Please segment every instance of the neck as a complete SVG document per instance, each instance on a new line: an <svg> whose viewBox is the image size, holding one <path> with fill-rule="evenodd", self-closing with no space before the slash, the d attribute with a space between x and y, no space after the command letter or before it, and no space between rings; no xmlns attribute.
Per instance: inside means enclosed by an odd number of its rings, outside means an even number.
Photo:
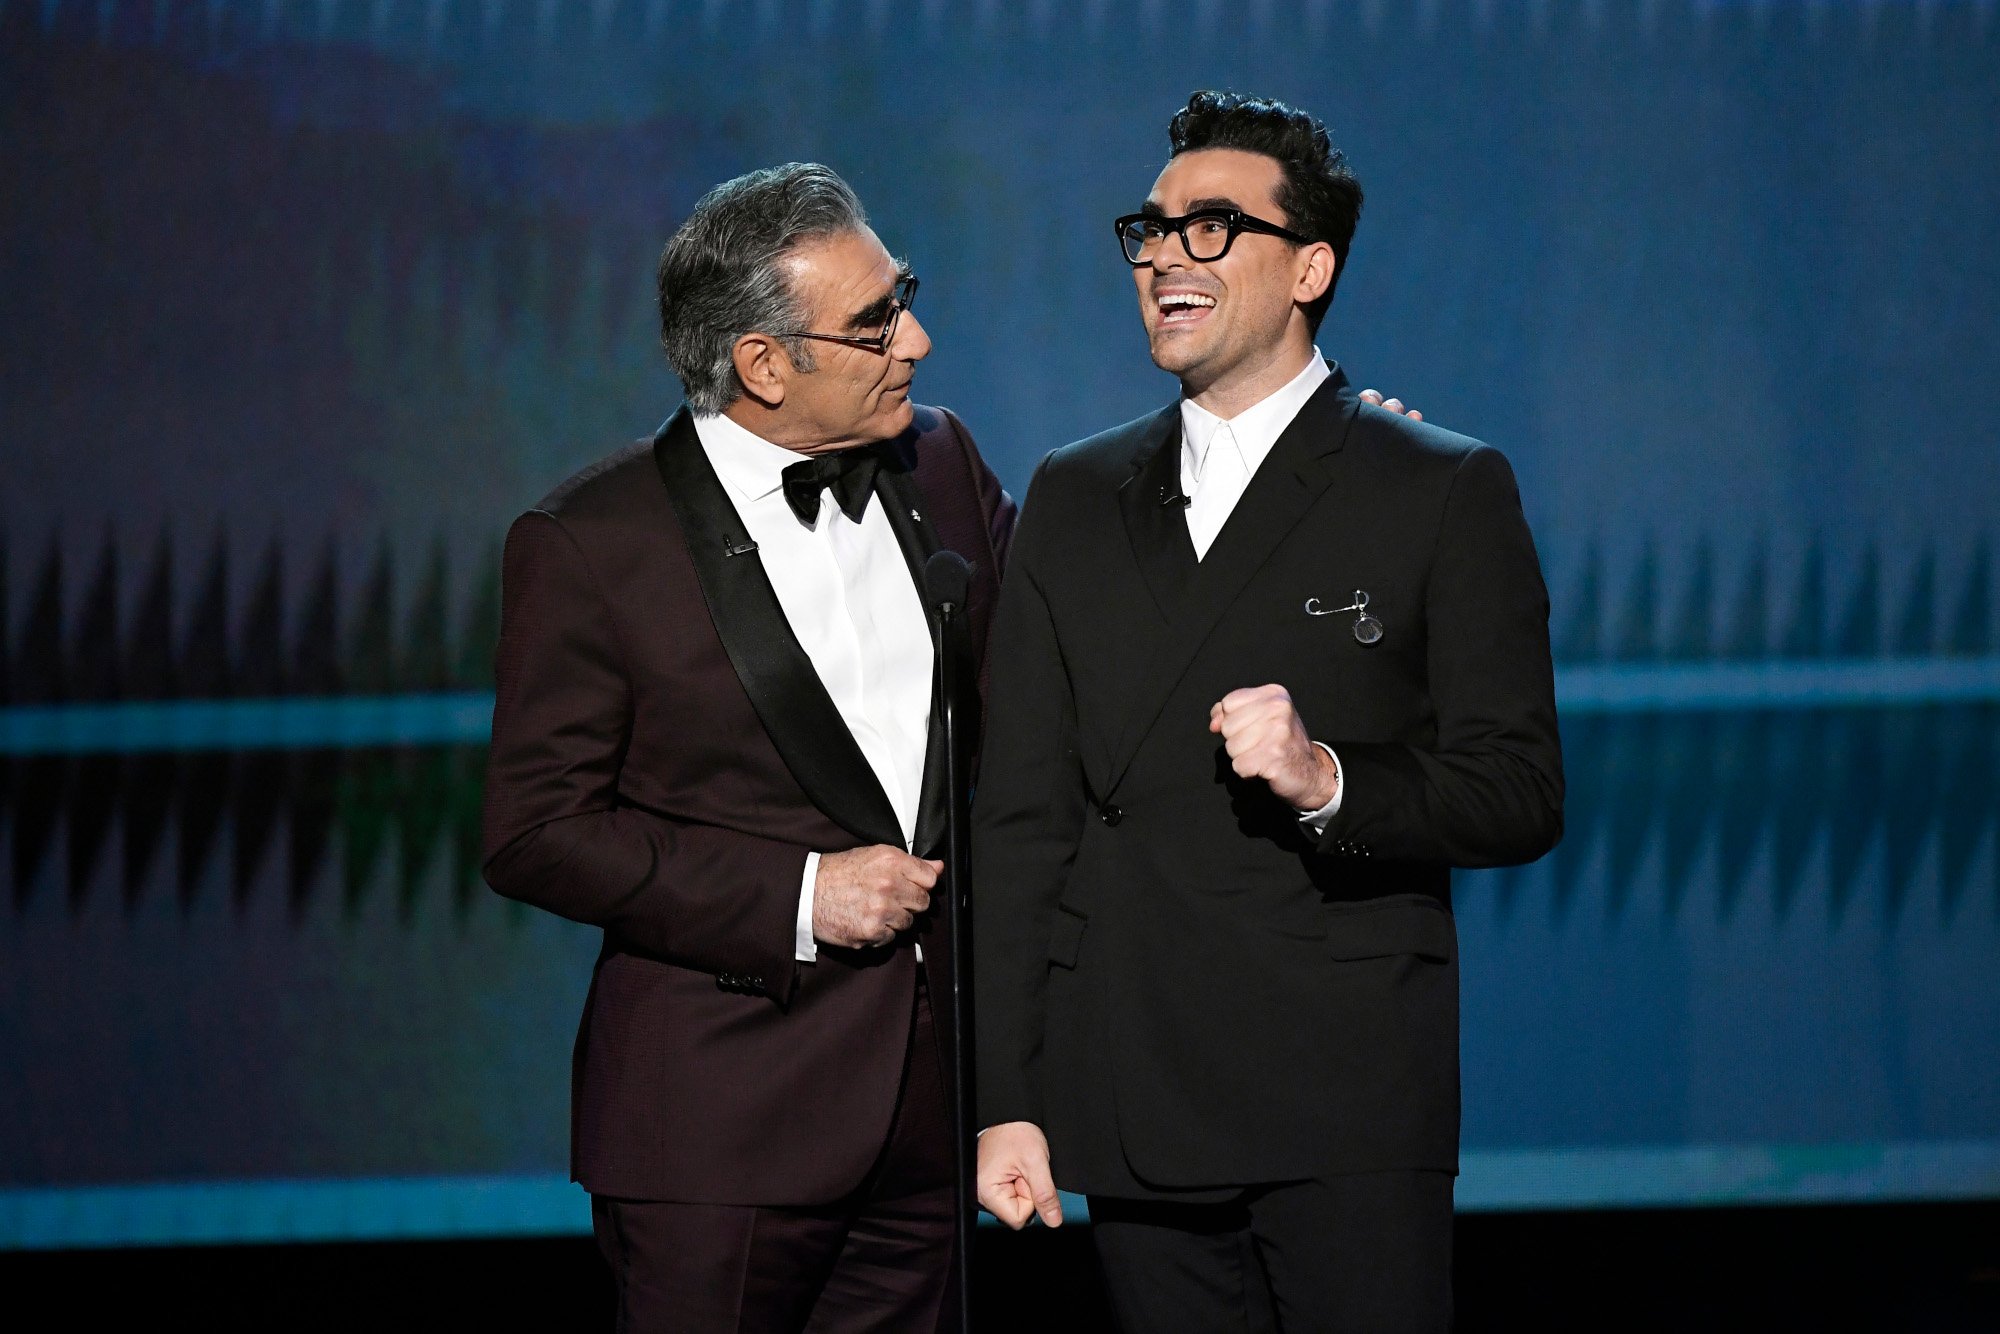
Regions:
<svg viewBox="0 0 2000 1334"><path fill-rule="evenodd" d="M1226 373L1212 383L1200 386L1185 378L1182 382L1183 394L1198 406L1224 420L1229 420L1267 398L1300 374L1315 354L1309 337L1301 345L1288 340L1277 355L1257 365L1238 368L1235 372Z"/></svg>
<svg viewBox="0 0 2000 1334"><path fill-rule="evenodd" d="M813 455L850 447L854 441L826 441L794 420L779 407L773 408L744 393L726 407L722 414L751 433L768 442L804 455Z"/></svg>

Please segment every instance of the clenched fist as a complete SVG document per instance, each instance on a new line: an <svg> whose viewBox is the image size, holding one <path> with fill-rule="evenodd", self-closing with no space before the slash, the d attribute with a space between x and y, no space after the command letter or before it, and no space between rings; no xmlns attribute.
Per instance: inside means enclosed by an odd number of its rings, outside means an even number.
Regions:
<svg viewBox="0 0 2000 1334"><path fill-rule="evenodd" d="M1330 803L1338 789L1339 770L1332 756L1312 742L1287 690L1279 684L1233 690L1212 706L1209 730L1222 737L1234 771L1242 778L1264 780L1274 795L1301 811L1316 811Z"/></svg>
<svg viewBox="0 0 2000 1334"><path fill-rule="evenodd" d="M815 879L812 928L816 939L835 946L858 947L886 945L929 907L931 891L943 870L943 862L918 858L889 845L875 845L820 856Z"/></svg>

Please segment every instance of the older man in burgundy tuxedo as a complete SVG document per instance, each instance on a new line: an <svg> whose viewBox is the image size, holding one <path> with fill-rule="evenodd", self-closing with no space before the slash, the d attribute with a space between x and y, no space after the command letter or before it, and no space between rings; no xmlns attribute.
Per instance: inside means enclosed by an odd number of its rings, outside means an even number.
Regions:
<svg viewBox="0 0 2000 1334"><path fill-rule="evenodd" d="M573 476L514 524L506 541L496 709L485 809L486 878L499 892L604 930L574 1054L572 1172L592 1194L596 1235L617 1279L621 1330L935 1330L945 1309L955 1224L946 1031L931 1016L951 958L932 904L947 796L921 567L941 547L972 563L963 680L978 680L1015 508L953 414L910 402L911 376L931 343L910 308L916 279L881 246L849 187L824 167L797 164L751 173L712 190L666 248L659 272L662 339L688 402L656 435Z"/></svg>

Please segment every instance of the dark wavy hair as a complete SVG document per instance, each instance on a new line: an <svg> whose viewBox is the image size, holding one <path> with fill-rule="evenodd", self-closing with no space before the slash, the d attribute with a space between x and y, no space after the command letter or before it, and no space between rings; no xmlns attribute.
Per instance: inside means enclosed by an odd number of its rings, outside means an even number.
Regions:
<svg viewBox="0 0 2000 1334"><path fill-rule="evenodd" d="M1326 127L1315 117L1281 101L1225 91L1202 90L1192 94L1186 107L1174 114L1168 129L1172 156L1205 149L1232 149L1261 154L1279 162L1284 176L1275 201L1286 215L1282 223L1294 232L1330 245L1338 261L1334 277L1324 294L1305 309L1315 335L1346 267L1349 249L1362 206L1363 193L1342 152L1333 147Z"/></svg>

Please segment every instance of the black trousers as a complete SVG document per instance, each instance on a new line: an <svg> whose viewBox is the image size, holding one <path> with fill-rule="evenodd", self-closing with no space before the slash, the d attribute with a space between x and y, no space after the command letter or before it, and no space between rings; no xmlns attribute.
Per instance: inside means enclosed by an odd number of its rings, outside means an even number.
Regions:
<svg viewBox="0 0 2000 1334"><path fill-rule="evenodd" d="M1452 1318L1451 1268L1453 1176L1442 1172L1402 1171L1359 1174L1249 1188L1236 1200L1215 1205L1089 1197L1094 1238L1114 1310L1126 1334L1411 1334L1449 1331Z"/></svg>
<svg viewBox="0 0 2000 1334"><path fill-rule="evenodd" d="M617 1284L619 1334L685 1331L695 1334L935 1334L947 1313L955 1238L955 1194L951 1123L927 989L920 983L914 1009L908 1057L888 1142L868 1179L853 1196L830 1205L811 1207L713 1205L593 1197L593 1229ZM814 1109L801 1106L797 1114L810 1119Z"/></svg>

